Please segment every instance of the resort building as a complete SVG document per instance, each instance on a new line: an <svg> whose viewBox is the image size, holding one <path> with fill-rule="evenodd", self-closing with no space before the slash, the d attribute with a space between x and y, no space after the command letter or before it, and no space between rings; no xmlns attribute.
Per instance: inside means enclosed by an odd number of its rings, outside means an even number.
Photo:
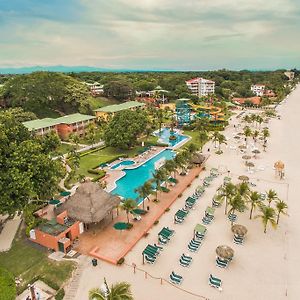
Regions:
<svg viewBox="0 0 300 300"><path fill-rule="evenodd" d="M88 87L90 91L92 96L98 96L103 94L104 92L104 85L99 84L101 83L95 82L93 83L85 83Z"/></svg>
<svg viewBox="0 0 300 300"><path fill-rule="evenodd" d="M70 133L76 133L80 135L84 134L84 130L89 124L94 122L95 118L94 116L80 114L79 112L74 114L68 115L55 119L51 118L47 118L28 121L22 124L31 132L36 135L44 136L48 133L53 131L57 133L61 139L67 139Z"/></svg>
<svg viewBox="0 0 300 300"><path fill-rule="evenodd" d="M263 84L255 84L251 86L251 90L255 95L260 97L264 95L264 93L266 86Z"/></svg>
<svg viewBox="0 0 300 300"><path fill-rule="evenodd" d="M94 123L95 117L93 116L76 113L74 114L68 115L56 119L57 123L57 132L61 139L67 139L68 137L71 133L75 133L79 135L83 135L87 126L92 123Z"/></svg>
<svg viewBox="0 0 300 300"><path fill-rule="evenodd" d="M54 219L45 223L43 223L36 228L30 231L30 240L43 246L53 250L62 252L66 253L70 251L72 246L72 242L84 231L84 227L82 222L76 221L68 216L66 210L60 214Z"/></svg>
<svg viewBox="0 0 300 300"><path fill-rule="evenodd" d="M286 75L291 82L294 78L295 74L295 73L291 71L287 71L283 73L285 74L283 75Z"/></svg>
<svg viewBox="0 0 300 300"><path fill-rule="evenodd" d="M242 104L240 105L248 104L256 106L259 106L261 102L261 97L255 96L257 97L241 98L233 98L232 101L237 104Z"/></svg>
<svg viewBox="0 0 300 300"><path fill-rule="evenodd" d="M47 134L52 131L57 132L57 123L56 119L50 118L42 118L44 119L40 119L28 121L22 123L29 131L36 135L42 136Z"/></svg>
<svg viewBox="0 0 300 300"><path fill-rule="evenodd" d="M186 82L187 87L188 87L192 94L197 96L199 97L206 96L215 92L215 82L207 79L202 78L198 77L200 78L194 78L187 81Z"/></svg>
<svg viewBox="0 0 300 300"><path fill-rule="evenodd" d="M118 104L107 106L94 110L95 112L96 117L100 118L101 117L105 119L105 120L109 118L109 117L113 117L114 114L120 111L127 110L135 110L139 108L143 108L145 107L145 103L143 103L136 101L129 101L119 104Z"/></svg>

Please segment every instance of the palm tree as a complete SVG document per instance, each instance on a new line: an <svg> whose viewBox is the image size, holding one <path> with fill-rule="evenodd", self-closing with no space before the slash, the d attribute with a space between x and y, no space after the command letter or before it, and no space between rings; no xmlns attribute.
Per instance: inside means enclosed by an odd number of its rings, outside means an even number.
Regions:
<svg viewBox="0 0 300 300"><path fill-rule="evenodd" d="M265 144L267 140L267 139L270 135L268 128L264 128L262 132L262 135L264 139Z"/></svg>
<svg viewBox="0 0 300 300"><path fill-rule="evenodd" d="M185 160L182 154L180 153L179 153L175 156L174 161L176 165L176 168L183 168L185 163Z"/></svg>
<svg viewBox="0 0 300 300"><path fill-rule="evenodd" d="M259 206L260 206L261 202L260 200L260 196L258 192L256 191L252 191L249 196L249 202L251 206L250 211L250 217L248 218L252 219L252 215L255 208Z"/></svg>
<svg viewBox="0 0 300 300"><path fill-rule="evenodd" d="M215 148L216 148L219 137L219 135L220 135L218 131L214 131L214 132L212 136L212 140L215 144Z"/></svg>
<svg viewBox="0 0 300 300"><path fill-rule="evenodd" d="M156 171L153 175L153 181L155 182L156 190L156 199L155 199L157 202L158 198L158 191L160 190L160 186L163 181L165 181L167 176L166 175L165 171L162 168L157 170Z"/></svg>
<svg viewBox="0 0 300 300"><path fill-rule="evenodd" d="M259 132L260 131L256 130L252 133L253 140L254 138L254 143L256 143L257 139L258 135L259 137Z"/></svg>
<svg viewBox="0 0 300 300"><path fill-rule="evenodd" d="M246 208L245 202L242 196L238 193L234 196L235 197L230 198L229 202L229 206L231 207L229 211L228 210L228 214L234 214L235 212L236 211L243 212ZM233 219L231 223L232 225L233 223Z"/></svg>
<svg viewBox="0 0 300 300"><path fill-rule="evenodd" d="M247 123L251 123L251 119L249 115L247 115L242 119Z"/></svg>
<svg viewBox="0 0 300 300"><path fill-rule="evenodd" d="M109 288L108 287L105 280L106 287L106 291L103 291L99 288L95 288L90 290L89 293L89 300L132 300L134 299L132 295L130 284L126 282L119 282L113 285Z"/></svg>
<svg viewBox="0 0 300 300"><path fill-rule="evenodd" d="M264 228L264 233L266 233L267 229L267 228L268 223L271 223L272 227L275 229L277 225L275 220L276 214L274 209L265 205L260 207L261 213L262 214L254 217L256 218L260 218L262 221Z"/></svg>
<svg viewBox="0 0 300 300"><path fill-rule="evenodd" d="M238 185L237 186L237 193L240 194L243 199L243 200L247 202L249 197L250 189L247 183L245 182L243 182Z"/></svg>
<svg viewBox="0 0 300 300"><path fill-rule="evenodd" d="M219 134L217 138L219 146L219 151L221 151L221 144L228 144L226 142L226 138L223 134Z"/></svg>
<svg viewBox="0 0 300 300"><path fill-rule="evenodd" d="M152 186L150 181L146 181L143 185L136 189L135 188L135 192L139 194L139 199L140 197L143 201L142 203L143 209L144 211L144 200L146 197L149 202L149 195L151 194L153 190L152 191Z"/></svg>
<svg viewBox="0 0 300 300"><path fill-rule="evenodd" d="M230 199L235 195L236 191L236 186L233 184L229 182L229 183L222 187L217 196L216 195L216 200L225 201L225 214L227 214L227 208L229 199Z"/></svg>
<svg viewBox="0 0 300 300"><path fill-rule="evenodd" d="M80 164L80 156L78 152L77 152L73 147L69 153L68 160L71 164L73 169L75 169L75 170L79 168Z"/></svg>
<svg viewBox="0 0 300 300"><path fill-rule="evenodd" d="M288 206L284 201L280 200L279 199L276 203L277 215L277 219L276 224L280 223L279 222L280 215L281 213L285 215L287 215L287 213L285 211L286 208L287 210Z"/></svg>
<svg viewBox="0 0 300 300"><path fill-rule="evenodd" d="M127 216L127 223L129 223L129 212L136 208L137 206L137 202L134 200L129 198L125 200L121 206L121 209L125 211Z"/></svg>
<svg viewBox="0 0 300 300"><path fill-rule="evenodd" d="M164 165L164 169L166 170L166 173L171 174L171 173L176 171L176 165L175 161L171 159L172 160L167 160Z"/></svg>
<svg viewBox="0 0 300 300"><path fill-rule="evenodd" d="M204 143L207 141L208 137L208 135L206 131L200 131L199 135L200 145L201 143L200 150L202 151Z"/></svg>
<svg viewBox="0 0 300 300"><path fill-rule="evenodd" d="M246 138L246 145L248 141L248 137L250 137L252 133L252 132L249 126L246 126L244 129L244 134Z"/></svg>
<svg viewBox="0 0 300 300"><path fill-rule="evenodd" d="M260 127L263 121L263 118L262 117L258 115L256 120L259 125L259 127Z"/></svg>
<svg viewBox="0 0 300 300"><path fill-rule="evenodd" d="M272 201L276 200L277 199L278 199L277 193L273 190L271 188L267 193L267 199L269 208L270 206Z"/></svg>
<svg viewBox="0 0 300 300"><path fill-rule="evenodd" d="M195 153L198 149L197 145L193 144L195 143L190 143L186 148L186 149L191 155Z"/></svg>

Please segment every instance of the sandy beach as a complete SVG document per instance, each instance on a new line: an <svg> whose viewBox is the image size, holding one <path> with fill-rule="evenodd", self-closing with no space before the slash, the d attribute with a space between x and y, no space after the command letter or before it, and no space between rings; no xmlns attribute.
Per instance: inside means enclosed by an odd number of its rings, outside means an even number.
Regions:
<svg viewBox="0 0 300 300"><path fill-rule="evenodd" d="M299 250L300 242L300 207L298 203L297 187L300 177L299 145L300 141L299 126L300 104L300 85L277 109L282 119L271 119L268 125L271 133L265 153L259 145L261 152L257 157L252 159L255 164L256 171L249 175L242 159L242 155L232 148L236 143L233 137L236 132L237 119L233 116L232 121L226 130L225 135L228 139L228 146L222 145L224 153L220 155L212 154L206 164L206 171L202 173L176 202L171 207L170 211L164 214L157 225L152 228L148 236L140 240L130 253L125 257L126 264L117 267L113 265L100 261L97 267L91 266L91 257L81 256L79 263L83 265L81 277L77 279L76 290L73 289L73 299L80 300L88 299L88 291L92 288L101 286L105 276L109 284L119 281L128 281L132 286L134 299L139 300L164 299L180 300L207 299L270 299L274 300L287 299L299 299L297 288L300 281L298 271L300 264ZM250 181L258 185L252 189L263 192L273 188L278 194L279 198L287 202L289 207L288 212L289 216L282 216L279 226L275 231L270 227L265 235L260 219L249 220L249 211L239 214L237 223L247 226L248 232L244 245L237 245L233 243L233 235L231 231L231 225L224 213L224 205L215 211L215 220L209 225L207 235L199 251L193 254L193 262L189 268L184 268L179 265L179 258L182 253L188 253L187 246L193 235L193 229L197 223L201 223L206 207L210 205L217 188L221 185L228 169L234 183L239 183L237 176L245 174L250 177ZM195 207L190 213L183 224L174 225L173 218L176 211L184 206L185 199L190 196L212 167L217 168L224 173L215 179ZM155 265L142 264L142 251L146 246L157 242L157 234L165 225L177 231L175 235L158 258ZM234 258L228 269L220 269L215 265L216 247L224 244L233 248L235 252ZM273 165L278 160L282 160L286 164L285 179L281 180L275 176ZM184 277L182 285L176 287L158 278L168 279L172 270ZM210 273L222 279L223 283L223 291L219 292L208 285L208 277ZM207 148L214 153L212 143L208 143L203 151L207 154ZM136 265L138 270L134 273L132 264ZM257 215L259 211L255 211L253 215Z"/></svg>

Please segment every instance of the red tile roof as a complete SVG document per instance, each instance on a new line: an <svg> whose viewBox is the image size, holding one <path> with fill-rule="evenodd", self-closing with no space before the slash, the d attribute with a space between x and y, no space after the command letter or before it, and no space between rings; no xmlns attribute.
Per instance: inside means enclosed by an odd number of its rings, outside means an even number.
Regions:
<svg viewBox="0 0 300 300"><path fill-rule="evenodd" d="M244 104L246 101L250 101L253 105L260 105L261 101L261 97L260 97L256 96L258 97L242 98L233 98L233 102L236 102L240 104Z"/></svg>

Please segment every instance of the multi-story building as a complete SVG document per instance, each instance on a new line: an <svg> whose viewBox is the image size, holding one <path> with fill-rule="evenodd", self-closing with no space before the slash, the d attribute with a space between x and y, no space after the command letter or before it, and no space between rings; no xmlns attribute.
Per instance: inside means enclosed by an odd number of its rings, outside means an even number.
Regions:
<svg viewBox="0 0 300 300"><path fill-rule="evenodd" d="M200 78L194 78L187 81L186 82L187 87L188 87L192 94L198 96L198 97L205 96L212 94L215 92L215 82L207 79L202 78L198 77Z"/></svg>
<svg viewBox="0 0 300 300"><path fill-rule="evenodd" d="M288 79L291 81L294 79L295 73L292 71L287 71L283 73L288 77Z"/></svg>
<svg viewBox="0 0 300 300"><path fill-rule="evenodd" d="M70 133L75 133L81 135L83 134L86 127L92 122L94 122L95 118L94 116L80 114L79 112L74 114L68 115L55 119L51 118L47 118L28 121L23 123L24 126L35 135L40 135L42 136L48 133L53 131L57 133L61 139L67 139Z"/></svg>
<svg viewBox="0 0 300 300"><path fill-rule="evenodd" d="M88 87L89 88L92 95L95 96L102 95L104 92L104 85L99 84L101 83L95 82L93 83L85 83Z"/></svg>
<svg viewBox="0 0 300 300"><path fill-rule="evenodd" d="M265 94L264 93L266 86L263 84L255 84L251 86L251 91L257 96L261 97Z"/></svg>

